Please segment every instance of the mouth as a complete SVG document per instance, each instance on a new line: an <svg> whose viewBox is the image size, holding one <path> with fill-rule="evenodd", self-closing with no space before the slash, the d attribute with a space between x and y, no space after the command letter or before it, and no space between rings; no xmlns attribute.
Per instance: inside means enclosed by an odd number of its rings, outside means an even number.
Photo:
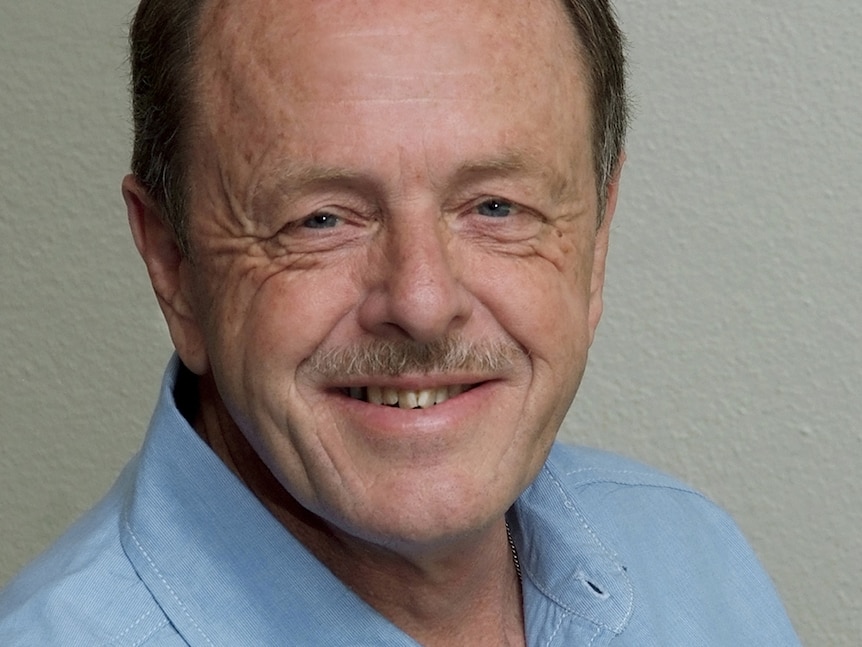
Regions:
<svg viewBox="0 0 862 647"><path fill-rule="evenodd" d="M343 394L353 399L372 404L403 409L427 409L444 402L476 387L479 384L460 384L456 385L442 385L438 387L414 390L375 386L365 386L347 387L339 389Z"/></svg>

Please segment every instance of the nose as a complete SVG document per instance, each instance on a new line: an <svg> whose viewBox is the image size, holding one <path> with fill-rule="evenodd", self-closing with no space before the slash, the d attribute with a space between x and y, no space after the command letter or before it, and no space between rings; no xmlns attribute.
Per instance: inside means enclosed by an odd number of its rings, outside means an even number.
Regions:
<svg viewBox="0 0 862 647"><path fill-rule="evenodd" d="M427 343L451 333L463 326L470 316L473 302L461 281L453 248L452 234L440 217L417 218L401 220L392 218L385 228L384 238L369 271L369 288L359 310L359 322L364 329L378 337Z"/></svg>

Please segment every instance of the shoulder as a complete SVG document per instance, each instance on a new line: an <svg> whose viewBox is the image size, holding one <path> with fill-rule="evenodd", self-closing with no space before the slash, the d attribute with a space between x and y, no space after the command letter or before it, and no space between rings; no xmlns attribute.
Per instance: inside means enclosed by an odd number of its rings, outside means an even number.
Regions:
<svg viewBox="0 0 862 647"><path fill-rule="evenodd" d="M727 519L727 513L701 492L670 475L632 459L602 450L556 443L544 467L542 477L555 483L562 497L570 497L583 507L593 509L597 514L608 510L609 497L618 505L642 506L648 503L653 513L668 505L680 514L688 513L700 517L704 515Z"/></svg>
<svg viewBox="0 0 862 647"><path fill-rule="evenodd" d="M727 512L702 493L671 476L634 460L600 450L556 444L544 468L542 478L552 484L558 495L567 501L567 506L577 510L592 527L621 553L630 553L635 559L649 540L653 562L663 547L669 547L667 556L679 555L678 551L688 547L693 553L703 556L705 549L712 548L707 558L725 560L736 554L750 556L751 550L735 523Z"/></svg>
<svg viewBox="0 0 862 647"><path fill-rule="evenodd" d="M632 585L632 611L626 635L642 638L642 644L678 644L669 637L680 630L691 639L687 644L746 644L763 644L760 640L782 638L768 644L797 645L796 639L774 587L745 538L729 514L703 494L671 476L630 459L603 451L557 444L537 481L545 491L541 498L553 497L564 500L563 507L571 513L568 532L589 532L619 566Z"/></svg>
<svg viewBox="0 0 862 647"><path fill-rule="evenodd" d="M71 527L48 550L27 566L0 592L0 632L5 646L53 645L107 645L111 646L173 644L165 639L176 634L127 559L120 543L123 497L127 475L123 475L106 497Z"/></svg>
<svg viewBox="0 0 862 647"><path fill-rule="evenodd" d="M606 482L634 486L666 488L687 492L699 496L703 496L685 484L671 476L645 464L612 452L587 447L570 445L557 442L553 447L546 464L555 474L564 479L567 484L576 487Z"/></svg>

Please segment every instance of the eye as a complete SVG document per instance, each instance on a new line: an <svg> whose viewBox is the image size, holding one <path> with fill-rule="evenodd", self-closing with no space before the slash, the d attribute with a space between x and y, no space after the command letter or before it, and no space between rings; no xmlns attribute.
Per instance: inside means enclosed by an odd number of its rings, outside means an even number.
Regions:
<svg viewBox="0 0 862 647"><path fill-rule="evenodd" d="M498 198L490 198L477 205L476 209L479 214L484 216L496 218L504 218L510 215L513 209L512 203Z"/></svg>
<svg viewBox="0 0 862 647"><path fill-rule="evenodd" d="M270 239L279 254L291 253L309 255L344 250L367 239L375 230L377 222L367 203L357 199L349 200L341 196L335 196L338 200L333 200L331 196L315 197L302 198L297 204L288 204L284 210L279 228Z"/></svg>
<svg viewBox="0 0 862 647"><path fill-rule="evenodd" d="M323 213L316 213L302 221L301 225L306 228L313 229L321 229L332 228L338 225L341 220L339 217L329 213L321 212Z"/></svg>
<svg viewBox="0 0 862 647"><path fill-rule="evenodd" d="M539 235L546 220L541 212L527 206L520 200L515 201L490 194L477 196L465 204L457 223L461 231L479 238L500 243L513 243L525 241Z"/></svg>

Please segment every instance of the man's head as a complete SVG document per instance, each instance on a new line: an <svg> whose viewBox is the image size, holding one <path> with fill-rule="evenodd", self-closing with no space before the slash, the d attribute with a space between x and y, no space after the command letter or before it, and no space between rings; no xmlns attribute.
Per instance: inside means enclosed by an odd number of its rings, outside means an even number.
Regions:
<svg viewBox="0 0 862 647"><path fill-rule="evenodd" d="M130 31L134 128L135 136L131 169L148 189L165 217L174 229L182 250L188 252L186 223L187 213L187 160L190 132L194 120L194 87L198 72L194 63L199 41L198 26L206 0L141 0ZM615 21L609 0L561 0L574 29L573 34L589 74L592 110L592 141L597 190L599 194L599 219L603 215L609 183L613 180L623 148L628 119L628 100L625 87L623 39Z"/></svg>
<svg viewBox="0 0 862 647"><path fill-rule="evenodd" d="M608 227L616 196L616 181L597 178L596 149L614 151L602 174L618 168L624 111L620 102L613 144L596 144L592 87L597 79L622 78L622 69L589 71L583 45L562 5L549 0L492 0L444 0L440 2L296 0L211 0L198 10L182 92L184 125L176 132L191 259L183 255L162 215L161 192L131 176L123 184L132 227L180 356L204 386L198 425L225 437L223 457L241 454L230 439L243 438L291 497L337 530L406 552L483 528L501 515L539 470L579 384L601 309ZM588 24L616 33L596 2ZM266 502L279 495L257 491Z"/></svg>

